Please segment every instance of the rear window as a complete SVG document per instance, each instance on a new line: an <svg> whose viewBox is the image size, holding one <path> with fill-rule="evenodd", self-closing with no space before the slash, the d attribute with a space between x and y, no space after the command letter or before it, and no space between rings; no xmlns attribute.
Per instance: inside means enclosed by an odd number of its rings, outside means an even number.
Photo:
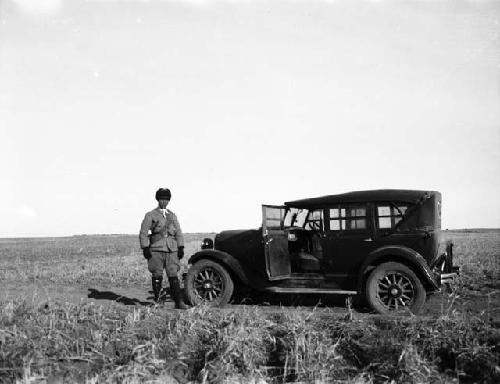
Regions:
<svg viewBox="0 0 500 384"><path fill-rule="evenodd" d="M403 216L408 208L408 206L404 205L378 205L377 208L377 220L378 228L383 229L393 228L396 224L402 220Z"/></svg>
<svg viewBox="0 0 500 384"><path fill-rule="evenodd" d="M356 205L358 206L341 206L334 208L329 208L330 226L330 231L350 231L363 230L367 229L366 206Z"/></svg>

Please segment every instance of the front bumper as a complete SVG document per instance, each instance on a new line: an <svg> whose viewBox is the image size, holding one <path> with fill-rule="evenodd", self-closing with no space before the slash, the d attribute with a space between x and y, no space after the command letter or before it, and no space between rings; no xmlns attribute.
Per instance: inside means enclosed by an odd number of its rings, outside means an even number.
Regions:
<svg viewBox="0 0 500 384"><path fill-rule="evenodd" d="M452 283L459 275L459 267L453 265L453 243L449 241L446 245L446 250L436 260L432 268L436 276L436 280L440 286L446 284Z"/></svg>
<svg viewBox="0 0 500 384"><path fill-rule="evenodd" d="M459 267L453 267L457 269L456 270L455 272L448 273L444 273L439 275L439 285L448 284L453 282L459 275Z"/></svg>

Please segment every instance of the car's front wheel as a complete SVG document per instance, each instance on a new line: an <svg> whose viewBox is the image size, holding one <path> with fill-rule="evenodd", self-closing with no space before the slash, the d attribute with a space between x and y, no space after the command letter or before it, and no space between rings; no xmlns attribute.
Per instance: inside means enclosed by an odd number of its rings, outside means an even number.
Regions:
<svg viewBox="0 0 500 384"><path fill-rule="evenodd" d="M211 260L200 260L191 266L187 274L185 282L185 287L187 296L192 305L196 305L204 303L213 306L223 306L229 302L234 290L234 284L228 271L221 265Z"/></svg>
<svg viewBox="0 0 500 384"><path fill-rule="evenodd" d="M419 312L425 303L426 297L426 291L421 281L412 269L405 265L397 262L386 262L376 267L369 276L366 283L366 296L368 303L373 310L382 314L388 314L408 310L415 314Z"/></svg>

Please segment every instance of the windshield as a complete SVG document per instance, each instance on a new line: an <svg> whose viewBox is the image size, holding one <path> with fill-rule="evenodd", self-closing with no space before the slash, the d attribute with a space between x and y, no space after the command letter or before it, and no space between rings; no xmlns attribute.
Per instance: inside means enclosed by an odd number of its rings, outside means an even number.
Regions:
<svg viewBox="0 0 500 384"><path fill-rule="evenodd" d="M307 216L309 212L307 209L289 208L288 207L285 213L284 223L285 227L304 227Z"/></svg>

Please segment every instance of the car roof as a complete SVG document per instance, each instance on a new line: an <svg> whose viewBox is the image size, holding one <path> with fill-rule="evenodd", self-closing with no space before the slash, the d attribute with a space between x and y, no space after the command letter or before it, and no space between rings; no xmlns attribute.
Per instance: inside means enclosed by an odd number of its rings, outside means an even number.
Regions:
<svg viewBox="0 0 500 384"><path fill-rule="evenodd" d="M346 203L379 202L386 202L393 201L409 203L416 203L426 194L432 195L440 192L432 191L395 189L381 189L375 190L356 191L333 195L328 195L319 197L303 199L285 202L285 206L300 208L304 208L320 206L325 206Z"/></svg>

